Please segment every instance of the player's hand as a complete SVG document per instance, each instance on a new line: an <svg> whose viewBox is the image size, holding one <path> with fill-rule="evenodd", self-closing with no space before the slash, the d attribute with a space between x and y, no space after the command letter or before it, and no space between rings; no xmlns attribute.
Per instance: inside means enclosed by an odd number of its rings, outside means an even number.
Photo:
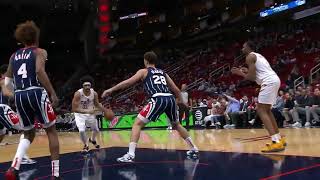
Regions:
<svg viewBox="0 0 320 180"><path fill-rule="evenodd" d="M103 98L104 98L112 94L112 89L107 89L109 90L105 90L101 96Z"/></svg>
<svg viewBox="0 0 320 180"><path fill-rule="evenodd" d="M231 70L232 74L234 74L238 75L242 73L243 72L239 69L241 68L233 67Z"/></svg>
<svg viewBox="0 0 320 180"><path fill-rule="evenodd" d="M240 69L243 73L247 74L248 72L248 68L244 67L240 67Z"/></svg>
<svg viewBox="0 0 320 180"><path fill-rule="evenodd" d="M50 97L51 103L53 107L56 107L58 105L59 101L59 100L56 94L52 94Z"/></svg>

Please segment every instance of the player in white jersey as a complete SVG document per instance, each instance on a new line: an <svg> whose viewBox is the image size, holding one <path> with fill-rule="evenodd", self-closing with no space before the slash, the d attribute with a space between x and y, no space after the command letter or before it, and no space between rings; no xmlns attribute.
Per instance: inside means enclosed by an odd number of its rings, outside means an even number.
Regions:
<svg viewBox="0 0 320 180"><path fill-rule="evenodd" d="M276 101L277 94L280 86L280 80L276 73L273 70L268 62L265 57L260 54L254 52L255 45L252 41L247 41L243 46L242 52L246 55L246 63L248 66L248 68L238 68L234 67L231 71L232 73L243 77L247 80L256 81L261 87L258 98L257 112L265 127L269 133L271 137L272 143L266 145L262 150L262 152L275 152L284 151L286 144L285 139L280 135L278 127L275 119L272 113L271 108Z"/></svg>
<svg viewBox="0 0 320 180"><path fill-rule="evenodd" d="M82 88L75 92L74 97L72 103L72 111L74 112L75 116L75 120L80 134L80 138L84 145L83 150L84 153L88 152L89 148L88 141L93 144L96 148L97 148L101 147L97 144L96 139L96 137L99 132L98 124L97 119L95 113L97 109L102 111L105 112L105 108L99 102L97 93L92 89L93 83L94 83L93 78L89 76L84 76L86 77L81 78L80 83L81 81ZM90 127L91 131L92 129L92 134L91 138L87 138L85 133L86 127Z"/></svg>

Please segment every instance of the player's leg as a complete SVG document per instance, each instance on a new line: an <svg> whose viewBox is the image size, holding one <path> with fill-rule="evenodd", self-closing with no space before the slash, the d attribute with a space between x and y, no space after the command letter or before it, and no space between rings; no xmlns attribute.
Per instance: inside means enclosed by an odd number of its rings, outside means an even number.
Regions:
<svg viewBox="0 0 320 180"><path fill-rule="evenodd" d="M190 150L187 153L187 155L193 156L197 156L198 152L198 148L197 147L193 142L188 131L179 123L177 116L177 108L176 103L174 97L166 97L168 105L166 107L165 112L172 123L173 129L177 130L179 134L185 141L189 147Z"/></svg>
<svg viewBox="0 0 320 180"><path fill-rule="evenodd" d="M76 125L79 131L80 139L81 140L83 144L83 148L82 152L85 153L89 151L88 140L86 133L86 120L84 116L85 115L83 115L76 113L75 112L75 117Z"/></svg>
<svg viewBox="0 0 320 180"><path fill-rule="evenodd" d="M93 118L95 119L89 119L88 122L89 126L90 124L90 128L92 132L92 135L90 139L89 137L89 142L91 142L97 149L101 147L99 146L101 145L97 144L96 138L99 133L98 123L97 119Z"/></svg>
<svg viewBox="0 0 320 180"><path fill-rule="evenodd" d="M284 149L284 143L279 132L279 130L275 119L271 110L271 105L275 102L279 87L279 85L277 84L269 84L268 85L264 85L261 89L258 97L258 101L257 112L266 129L271 137L272 142L271 144L267 144L265 148L262 149L262 152L274 152L283 151Z"/></svg>
<svg viewBox="0 0 320 180"><path fill-rule="evenodd" d="M54 124L49 127L46 127L45 130L48 138L49 144L49 148L51 156L52 174L52 176L57 177L59 177L59 142L57 133L56 129L55 124Z"/></svg>
<svg viewBox="0 0 320 180"><path fill-rule="evenodd" d="M45 90L40 90L40 89L34 91L33 95L30 95L30 96L32 100L31 104L35 110L36 116L40 124L42 124L44 129L45 129L48 139L49 143L49 148L51 156L51 163L52 177L57 178L59 178L59 142L55 124L56 116L50 102L47 94Z"/></svg>
<svg viewBox="0 0 320 180"><path fill-rule="evenodd" d="M6 132L6 130L2 124L0 122L0 144L2 142L5 136Z"/></svg>
<svg viewBox="0 0 320 180"><path fill-rule="evenodd" d="M11 166L5 175L6 179L16 179L18 176L18 172L20 168L21 162L23 157L26 153L35 136L34 121L34 114L32 110L32 108L29 103L26 94L26 92L19 92L15 94L15 102L18 113L20 117L20 118L11 113L7 115L13 120L11 121L15 122L20 120L20 125L23 130L24 137L20 139L20 141L15 155Z"/></svg>
<svg viewBox="0 0 320 180"><path fill-rule="evenodd" d="M116 160L119 162L133 162L133 161L135 157L135 150L140 137L141 131L142 128L149 122L158 118L159 111L160 113L161 103L156 99L151 99L151 102L148 103L139 114L136 119L132 127L131 138L130 137L129 149L128 153L121 157Z"/></svg>

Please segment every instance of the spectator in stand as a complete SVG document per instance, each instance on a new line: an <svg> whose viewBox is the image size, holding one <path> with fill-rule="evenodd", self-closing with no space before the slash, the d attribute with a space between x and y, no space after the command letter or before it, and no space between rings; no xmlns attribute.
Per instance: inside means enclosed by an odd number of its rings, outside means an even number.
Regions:
<svg viewBox="0 0 320 180"><path fill-rule="evenodd" d="M300 74L299 69L297 65L294 65L294 66L290 74L293 81L300 77Z"/></svg>
<svg viewBox="0 0 320 180"><path fill-rule="evenodd" d="M283 114L284 102L284 97L283 99L284 92L281 90L279 90L277 100L276 98L276 102L272 107L272 112L275 117L276 121L277 119L278 126L281 125L281 124L284 120Z"/></svg>
<svg viewBox="0 0 320 180"><path fill-rule="evenodd" d="M213 102L211 111L211 115L208 116L204 118L204 121L206 125L208 125L210 121L211 125L212 126L217 126L218 128L220 127L222 123L221 123L224 119L224 113L226 109L227 105L227 102L225 98L224 97L220 97L216 103Z"/></svg>
<svg viewBox="0 0 320 180"><path fill-rule="evenodd" d="M315 121L319 122L320 120L319 121L320 107L320 93L319 88L315 88L314 90L313 101L312 105L310 109L310 111Z"/></svg>
<svg viewBox="0 0 320 180"><path fill-rule="evenodd" d="M233 124L237 127L238 127L241 121L242 127L246 127L248 119L248 115L247 111L250 104L246 95L244 95L240 101L240 110L238 112L234 112L230 114L231 119L232 123Z"/></svg>
<svg viewBox="0 0 320 180"><path fill-rule="evenodd" d="M294 101L290 93L288 92L287 91L284 95L284 102L283 115L285 119L283 123L283 127L287 127L289 126L289 122L291 121L293 113L293 109L295 105L294 106Z"/></svg>
<svg viewBox="0 0 320 180"><path fill-rule="evenodd" d="M257 118L257 113L256 113L258 101L258 98L257 97L253 97L252 103L249 106L247 112L248 119L248 123L252 125L254 124Z"/></svg>
<svg viewBox="0 0 320 180"><path fill-rule="evenodd" d="M286 83L286 88L289 89L293 89L294 87L294 81L289 73L288 78L285 83Z"/></svg>
<svg viewBox="0 0 320 180"><path fill-rule="evenodd" d="M226 123L227 124L223 126L224 129L228 129L235 128L235 124L232 123L235 121L230 118L233 116L230 116L234 113L235 113L239 112L240 108L240 104L239 100L238 100L233 97L226 94L222 94L227 98L228 104L228 105L224 114L225 114Z"/></svg>
<svg viewBox="0 0 320 180"><path fill-rule="evenodd" d="M179 120L181 125L182 123L182 118L185 117L186 124L186 128L188 131L189 127L189 115L190 107L192 103L191 101L192 101L189 97L188 92L186 90L187 86L186 84L182 84L181 89L181 91L182 103L188 105L188 106L183 105L179 105Z"/></svg>
<svg viewBox="0 0 320 180"><path fill-rule="evenodd" d="M311 126L310 119L310 107L312 104L312 99L311 97L307 95L306 89L304 89L301 91L301 95L296 97L295 100L295 106L293 109L293 117L294 123L292 126L292 127L301 128L302 126L302 120L300 117L301 115L305 115L306 117L306 122L304 126L306 127L310 127Z"/></svg>

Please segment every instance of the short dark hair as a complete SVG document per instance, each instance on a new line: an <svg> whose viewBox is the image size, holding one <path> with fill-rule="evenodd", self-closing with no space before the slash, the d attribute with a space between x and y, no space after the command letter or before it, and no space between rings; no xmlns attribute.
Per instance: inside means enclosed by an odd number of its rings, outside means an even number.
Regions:
<svg viewBox="0 0 320 180"><path fill-rule="evenodd" d="M87 76L83 76L80 80L80 86L82 87L84 82L90 82L91 83L91 87L95 86L94 85L94 79L89 75L85 75Z"/></svg>
<svg viewBox="0 0 320 180"><path fill-rule="evenodd" d="M254 51L257 49L256 44L254 41L248 40L246 43L249 48Z"/></svg>
<svg viewBox="0 0 320 180"><path fill-rule="evenodd" d="M5 74L8 68L8 65L6 64L2 64L4 65L1 65L0 69L0 73L1 75Z"/></svg>
<svg viewBox="0 0 320 180"><path fill-rule="evenodd" d="M150 52L146 52L144 55L144 59L150 63L151 64L156 64L157 60L157 55L152 51L148 51Z"/></svg>
<svg viewBox="0 0 320 180"><path fill-rule="evenodd" d="M19 24L18 24L14 34L16 40L24 44L25 45L29 46L34 44L38 42L40 33L40 29L37 26L33 21L26 21L26 22Z"/></svg>

